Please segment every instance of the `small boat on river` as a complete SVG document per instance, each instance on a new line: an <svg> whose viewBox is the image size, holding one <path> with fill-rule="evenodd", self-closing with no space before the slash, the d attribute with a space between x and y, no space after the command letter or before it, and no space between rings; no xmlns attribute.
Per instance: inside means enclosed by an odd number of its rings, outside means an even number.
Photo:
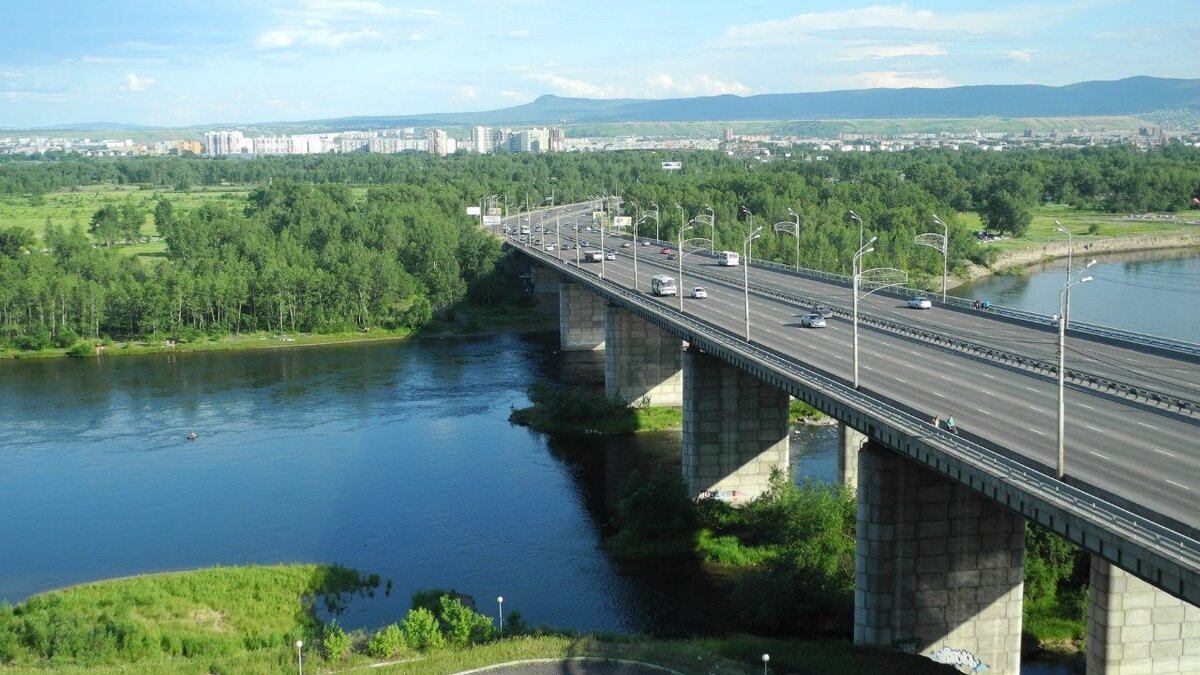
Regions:
<svg viewBox="0 0 1200 675"><path fill-rule="evenodd" d="M193 441L197 439L199 435L194 431L192 431L188 433L187 438L189 441Z"/></svg>

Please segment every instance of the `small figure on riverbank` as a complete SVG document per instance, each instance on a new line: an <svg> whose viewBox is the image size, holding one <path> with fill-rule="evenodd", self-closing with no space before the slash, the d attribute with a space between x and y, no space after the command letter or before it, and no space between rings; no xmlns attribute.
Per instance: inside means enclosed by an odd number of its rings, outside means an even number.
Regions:
<svg viewBox="0 0 1200 675"><path fill-rule="evenodd" d="M194 431L192 431L188 433L187 438L189 441L193 441L197 439L199 435Z"/></svg>

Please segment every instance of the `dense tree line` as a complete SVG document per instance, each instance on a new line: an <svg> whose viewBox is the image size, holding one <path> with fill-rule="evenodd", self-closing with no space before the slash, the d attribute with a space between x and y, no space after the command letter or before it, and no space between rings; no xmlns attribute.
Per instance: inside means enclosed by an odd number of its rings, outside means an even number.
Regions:
<svg viewBox="0 0 1200 675"><path fill-rule="evenodd" d="M916 234L941 231L931 220L936 213L949 225L950 267L987 260L973 235L956 221L959 211L977 210L988 228L1020 234L1029 223L1033 207L1048 200L1110 211L1183 209L1200 190L1200 149L1172 145L1149 153L1119 146L1047 151L925 150L901 153L833 153L825 159L798 148L791 158L762 163L705 151L686 154L683 172L662 171L663 154L642 152L436 157L425 155L324 155L249 159L176 157L85 159L69 156L0 162L0 192L37 201L47 191L99 184L139 185L153 189L237 185L259 186L244 204L229 199L179 214L169 200L158 200L151 217L168 244L165 264L141 265L113 247L136 239L147 214L132 200L99 208L85 228L48 223L40 243L28 231L0 223L0 340L28 348L70 344L78 337L238 332L246 330L323 331L420 325L490 274L500 250L464 213L464 207L496 194L510 211L619 193L640 234L675 241L683 224L690 223L687 238L715 238L715 248L741 251L753 225L764 231L752 244L754 257L788 263L802 266L846 273L859 242L859 223L846 216L851 209L862 216L863 238L879 237L868 264L908 270L911 285L926 285L941 272L941 255L914 242ZM770 226L799 218L799 241ZM349 186L369 187L365 198L357 198Z"/></svg>

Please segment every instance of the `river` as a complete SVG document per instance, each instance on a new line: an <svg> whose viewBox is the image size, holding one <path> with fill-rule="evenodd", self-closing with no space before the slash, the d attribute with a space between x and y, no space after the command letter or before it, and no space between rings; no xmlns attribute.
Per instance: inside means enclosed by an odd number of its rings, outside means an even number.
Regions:
<svg viewBox="0 0 1200 675"><path fill-rule="evenodd" d="M603 374L601 353L558 353L554 334L507 334L468 338L439 338L307 348L0 362L0 492L5 498L0 524L0 600L16 601L55 587L126 575L216 565L302 561L340 563L392 580L392 592L352 604L340 621L345 627L376 626L403 616L414 590L448 586L474 597L484 612L494 613L497 595L530 623L590 631L685 632L709 628L704 618L722 591L722 578L699 568L657 567L614 562L599 546L610 500L631 469L679 471L680 439L678 432L607 438L551 438L507 423L510 408L526 405L525 388L537 377L596 384ZM1200 256L1106 259L1093 268L1097 283L1079 288L1072 301L1072 318L1195 340ZM1061 263L1022 277L999 277L958 293L1049 313L1063 276ZM792 437L792 474L833 481L836 471L836 430L801 429Z"/></svg>

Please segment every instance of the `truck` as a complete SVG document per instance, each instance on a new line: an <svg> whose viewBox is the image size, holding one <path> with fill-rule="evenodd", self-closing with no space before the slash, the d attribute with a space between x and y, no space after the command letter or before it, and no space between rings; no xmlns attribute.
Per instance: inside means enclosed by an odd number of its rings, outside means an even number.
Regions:
<svg viewBox="0 0 1200 675"><path fill-rule="evenodd" d="M654 296L673 296L677 294L677 287L675 278L668 275L660 274L652 277L651 282L651 291Z"/></svg>
<svg viewBox="0 0 1200 675"><path fill-rule="evenodd" d="M584 258L586 262L602 262L604 255L602 251L588 251L584 253Z"/></svg>
<svg viewBox="0 0 1200 675"><path fill-rule="evenodd" d="M717 262L719 266L739 266L739 253L732 251L721 251L718 255Z"/></svg>

